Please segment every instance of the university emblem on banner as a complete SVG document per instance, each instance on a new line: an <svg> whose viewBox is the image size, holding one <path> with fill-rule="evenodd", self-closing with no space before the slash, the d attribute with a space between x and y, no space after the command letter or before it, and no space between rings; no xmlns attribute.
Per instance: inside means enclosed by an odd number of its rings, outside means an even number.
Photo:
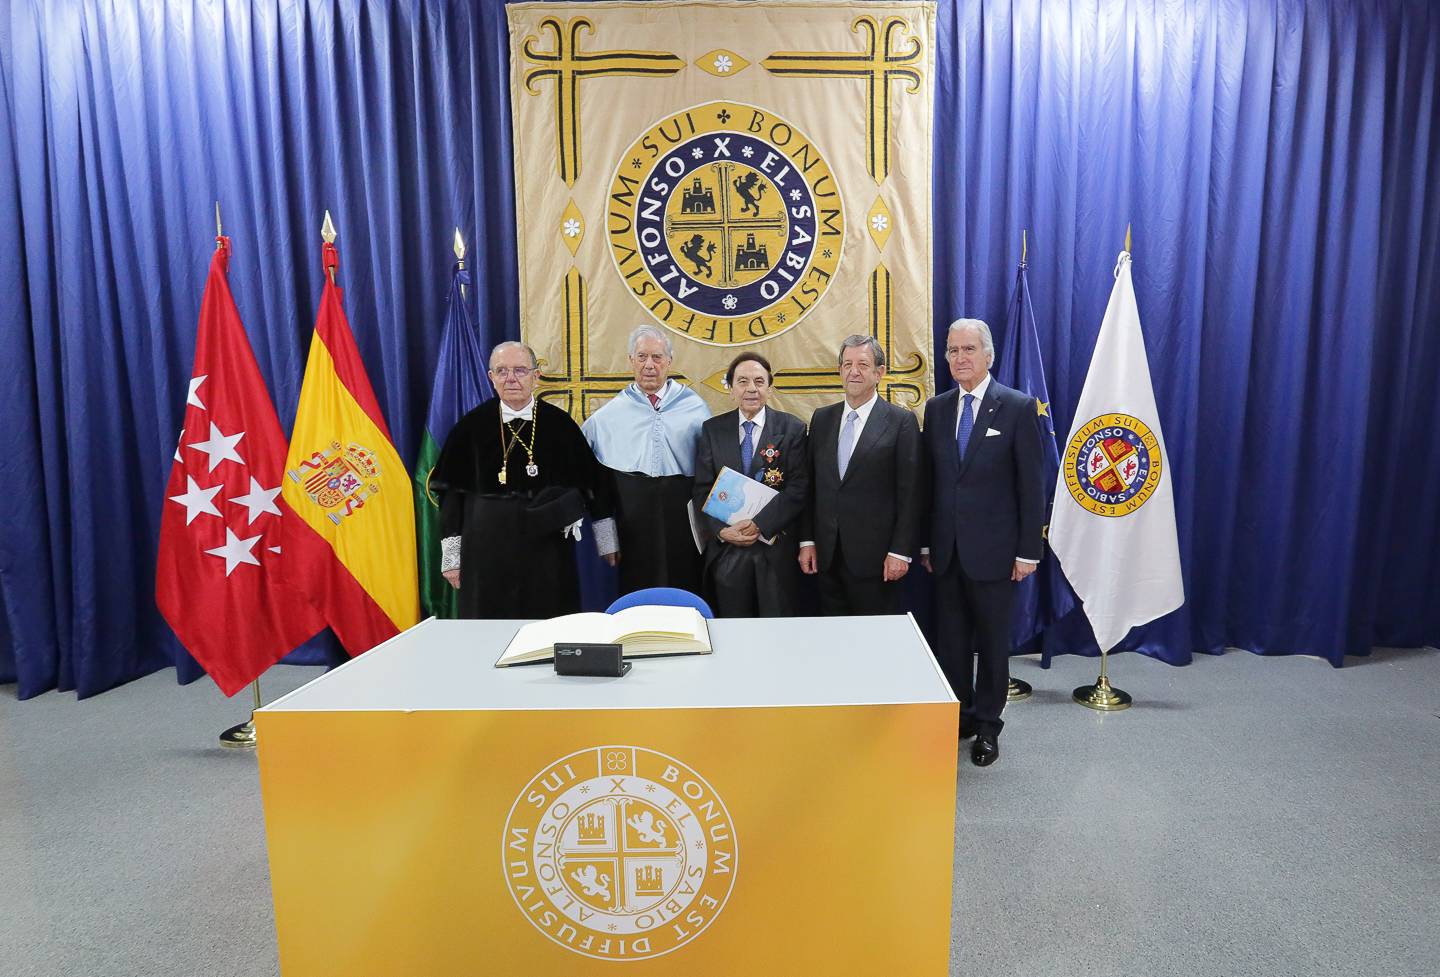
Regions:
<svg viewBox="0 0 1440 977"><path fill-rule="evenodd" d="M657 324L674 340L673 375L719 411L732 407L724 375L740 347L761 352L773 365L774 406L803 417L844 394L835 352L846 335L869 334L884 351L888 367L878 393L889 402L917 410L933 389L931 201L935 4L929 0L862 3L726 2L667 0L662 17L647 3L558 1L508 3L521 335L538 353L537 393L583 420L633 381L627 339L637 324Z"/></svg>
<svg viewBox="0 0 1440 977"><path fill-rule="evenodd" d="M578 751L552 763L521 790L507 818L502 845L502 865L512 897L531 924L557 944L590 958L609 960L639 960L663 955L698 937L726 905L739 863L735 830L722 800L702 777L679 760L651 750L630 746L605 746Z"/></svg>
<svg viewBox="0 0 1440 977"><path fill-rule="evenodd" d="M1149 499L1160 482L1163 466L1158 440L1149 427L1135 417L1118 412L1096 417L1079 429L1068 445L1062 465L1068 490L1074 499L1087 510L1098 515L1112 517L1124 516L1136 510Z"/></svg>
<svg viewBox="0 0 1440 977"><path fill-rule="evenodd" d="M816 146L791 123L755 106L722 101L693 106L653 124L623 152L610 186L608 218L609 250L630 291L661 325L706 344L730 346L770 339L793 327L824 295L839 265L844 238L843 209L833 173Z"/></svg>
<svg viewBox="0 0 1440 977"><path fill-rule="evenodd" d="M337 440L323 451L313 452L309 458L301 461L298 469L286 470L292 481L301 485L311 501L325 510L328 518L337 526L345 518L364 506L366 499L378 493L381 468L374 452L358 444L351 443L343 447Z"/></svg>

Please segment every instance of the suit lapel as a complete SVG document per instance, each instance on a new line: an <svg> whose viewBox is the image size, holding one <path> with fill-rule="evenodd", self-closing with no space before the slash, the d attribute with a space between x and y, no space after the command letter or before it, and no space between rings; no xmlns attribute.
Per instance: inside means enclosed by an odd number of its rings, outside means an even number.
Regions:
<svg viewBox="0 0 1440 977"><path fill-rule="evenodd" d="M942 403L938 419L942 428L938 434L946 445L944 449L951 464L958 474L961 467L956 439L956 429L960 399L958 393L953 396L947 394L943 396L949 398Z"/></svg>
<svg viewBox="0 0 1440 977"><path fill-rule="evenodd" d="M850 472L855 470L857 460L880 440L891 422L888 413L882 411L880 402L876 402L852 451L850 462L846 475L847 480ZM838 471L838 436L836 454Z"/></svg>
<svg viewBox="0 0 1440 977"><path fill-rule="evenodd" d="M742 470L740 461L739 420L738 411L731 411L726 415L720 431L721 441L717 455L721 465L743 474L747 474Z"/></svg>
<svg viewBox="0 0 1440 977"><path fill-rule="evenodd" d="M960 467L961 476L966 471L983 443L984 439L998 416L1000 404L996 391L996 382L992 379L984 397L980 404L967 448L965 458ZM955 450L958 456L958 443Z"/></svg>

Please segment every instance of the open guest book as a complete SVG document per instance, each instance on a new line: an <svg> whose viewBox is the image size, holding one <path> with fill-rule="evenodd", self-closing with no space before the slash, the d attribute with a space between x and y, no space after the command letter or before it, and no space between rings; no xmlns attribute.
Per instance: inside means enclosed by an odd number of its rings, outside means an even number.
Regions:
<svg viewBox="0 0 1440 977"><path fill-rule="evenodd" d="M496 667L552 660L556 643L621 644L624 657L694 654L709 654L712 650L706 621L695 608L657 605L637 605L614 613L577 613L529 623L520 627L497 662Z"/></svg>

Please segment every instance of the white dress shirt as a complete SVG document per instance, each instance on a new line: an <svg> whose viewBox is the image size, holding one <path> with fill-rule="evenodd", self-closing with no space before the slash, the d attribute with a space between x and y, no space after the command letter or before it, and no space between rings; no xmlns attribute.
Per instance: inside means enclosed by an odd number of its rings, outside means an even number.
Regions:
<svg viewBox="0 0 1440 977"><path fill-rule="evenodd" d="M755 449L756 454L759 454L761 433L764 426L767 408L763 407L751 419L754 423L752 438L752 445ZM744 425L747 420L742 411L737 411L738 424L737 429L737 443L743 444L745 437L745 430Z"/></svg>
<svg viewBox="0 0 1440 977"><path fill-rule="evenodd" d="M976 387L968 393L974 397L971 407L971 418L973 423L978 421L980 407L992 379L987 371L984 377ZM955 435L958 440L960 409L964 407L964 397L968 392L961 388L957 391L960 399L957 403L957 414ZM972 431L975 426L972 422Z"/></svg>
<svg viewBox="0 0 1440 977"><path fill-rule="evenodd" d="M524 406L517 410L511 409L502 399L501 404L501 419L503 424L512 420L520 420L527 421L532 420L535 400L533 396Z"/></svg>

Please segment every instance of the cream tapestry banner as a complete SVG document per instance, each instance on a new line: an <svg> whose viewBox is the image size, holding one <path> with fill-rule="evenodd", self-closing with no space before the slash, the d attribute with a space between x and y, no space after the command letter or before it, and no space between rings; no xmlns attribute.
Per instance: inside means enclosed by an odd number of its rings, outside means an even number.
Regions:
<svg viewBox="0 0 1440 977"><path fill-rule="evenodd" d="M541 358L540 392L581 420L631 380L625 340L637 324L658 324L675 343L675 370L717 409L730 407L723 380L726 365L743 348L764 354L776 369L774 404L804 417L842 395L836 364L839 342L850 333L869 333L883 345L889 364L881 394L901 406L918 407L932 392L930 198L935 4L788 2L521 3L509 6L521 333Z"/></svg>

